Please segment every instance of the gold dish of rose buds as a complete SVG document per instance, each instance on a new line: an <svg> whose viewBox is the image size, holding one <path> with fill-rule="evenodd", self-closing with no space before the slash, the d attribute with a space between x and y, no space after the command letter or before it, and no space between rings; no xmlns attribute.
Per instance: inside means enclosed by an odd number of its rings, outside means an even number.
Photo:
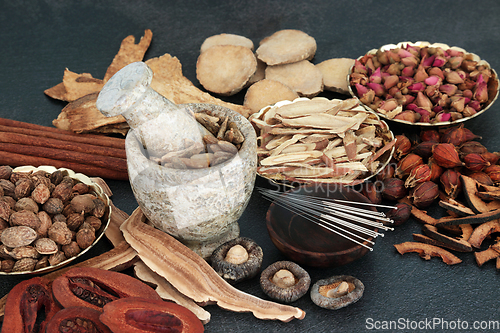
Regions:
<svg viewBox="0 0 500 333"><path fill-rule="evenodd" d="M38 172L43 172L48 174L52 174L57 171L61 171L62 176L68 176L72 179L74 184L82 183L88 186L89 189L87 193L91 194L105 203L102 217L100 217L101 222L99 228L95 232L95 238L88 247L80 250L80 252L75 255L55 264L32 270L28 270L11 272L0 272L0 276L27 275L37 275L51 272L65 266L71 262L87 253L104 235L107 228L110 222L111 212L111 207L110 200L100 185L92 181L92 179L81 173L76 173L72 170L65 168L56 168L52 166L41 166L37 167L31 166L20 166L12 170L12 172L32 174ZM88 216L86 212L84 216ZM34 244L36 239L32 244Z"/></svg>
<svg viewBox="0 0 500 333"><path fill-rule="evenodd" d="M487 62L476 55L458 47L451 47L442 43L416 42L402 42L395 45L389 44L369 51L363 56L357 59L347 78L349 91L353 97L358 98L363 106L368 110L374 112L383 118L406 124L424 126L440 126L460 123L484 113L497 99L499 92L499 80L496 72Z"/></svg>
<svg viewBox="0 0 500 333"><path fill-rule="evenodd" d="M256 129L258 137L258 163L257 174L271 180L286 183L324 183L354 185L361 183L380 172L390 162L394 149L394 137L387 124L375 114L364 109L355 98L344 100L316 97L311 99L305 98L298 98L293 101L282 101L264 108L252 115L249 119Z"/></svg>

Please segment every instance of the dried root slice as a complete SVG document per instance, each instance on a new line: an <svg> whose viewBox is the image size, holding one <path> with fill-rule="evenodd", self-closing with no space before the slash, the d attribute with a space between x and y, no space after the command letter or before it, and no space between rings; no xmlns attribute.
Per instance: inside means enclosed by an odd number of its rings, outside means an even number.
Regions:
<svg viewBox="0 0 500 333"><path fill-rule="evenodd" d="M304 32L297 30L288 29L275 32L274 34L263 39L256 51L257 57L268 65L276 65L297 62L303 60L309 60L313 58L316 52L317 47L315 39Z"/></svg>
<svg viewBox="0 0 500 333"><path fill-rule="evenodd" d="M298 308L267 301L245 293L233 287L217 274L205 260L171 236L145 223L146 218L140 208L137 208L126 222L122 225L121 229L127 242L138 252L139 256L148 267L169 281L173 287L197 303L204 304L215 301L219 306L228 310L240 312L252 312L258 319L272 319L287 322L295 318L303 319L306 313Z"/></svg>
<svg viewBox="0 0 500 333"><path fill-rule="evenodd" d="M265 70L267 66L265 63L258 59L257 60L257 68L254 74L250 78L247 83L246 87L248 87L257 82L265 79Z"/></svg>
<svg viewBox="0 0 500 333"><path fill-rule="evenodd" d="M444 263L451 265L458 264L463 261L448 251L439 247L433 245L416 242L406 242L402 243L393 245L401 255L411 252L415 252L419 254L422 259L429 260L433 257L441 257Z"/></svg>
<svg viewBox="0 0 500 333"><path fill-rule="evenodd" d="M323 78L324 89L335 92L345 94L349 94L347 78L351 67L354 65L355 60L347 58L334 58L323 61L315 66L321 71Z"/></svg>
<svg viewBox="0 0 500 333"><path fill-rule="evenodd" d="M496 220L490 221L482 224L476 227L472 233L469 239L469 243L475 248L480 248L483 241L491 234L496 232L500 232L500 220Z"/></svg>
<svg viewBox="0 0 500 333"><path fill-rule="evenodd" d="M500 201L496 201L486 202L482 200L480 196L478 196L478 191L479 183L475 179L461 174L461 178L463 186L463 192L468 203L470 208L476 213L485 213L494 210L500 209Z"/></svg>
<svg viewBox="0 0 500 333"><path fill-rule="evenodd" d="M498 259L500 256L500 250L496 248L492 245L487 249L483 251L476 252L474 253L476 261L479 267L480 267L489 260L497 258L497 262L498 264Z"/></svg>
<svg viewBox="0 0 500 333"><path fill-rule="evenodd" d="M244 100L244 106L248 107L254 114L268 105L272 105L280 101L285 100L293 101L295 99L299 97L296 92L284 84L274 80L264 79L255 83L248 88Z"/></svg>
<svg viewBox="0 0 500 333"><path fill-rule="evenodd" d="M208 91L225 96L230 96L240 91L246 84L252 75L256 72L257 66L257 62L252 50L244 46L230 45L217 45L208 49L199 55L196 66L196 72L197 78L203 87Z"/></svg>
<svg viewBox="0 0 500 333"><path fill-rule="evenodd" d="M450 250L457 251L457 249L451 245L435 239L422 234L412 234L413 240L416 242L427 244L435 246L442 248L445 248Z"/></svg>
<svg viewBox="0 0 500 333"><path fill-rule="evenodd" d="M208 49L213 46L220 45L232 45L243 46L248 48L253 51L254 50L254 46L253 42L249 38L239 35L227 33L221 33L223 34L214 35L209 37L205 39L200 48L200 53L202 53Z"/></svg>
<svg viewBox="0 0 500 333"><path fill-rule="evenodd" d="M137 278L147 283L155 286L155 290L162 299L172 301L188 309L192 312L205 324L209 322L211 317L210 313L195 303L189 298L179 292L164 278L154 272L141 261L138 261L134 266L134 272Z"/></svg>
<svg viewBox="0 0 500 333"><path fill-rule="evenodd" d="M434 226L425 224L423 227L423 231L426 235L443 243L449 245L449 247L457 251L464 252L472 252L472 247L470 243L462 239L457 239L446 235L442 233Z"/></svg>
<svg viewBox="0 0 500 333"><path fill-rule="evenodd" d="M452 225L467 224L480 224L494 220L499 219L500 217L500 209L496 209L488 212L474 215L470 216L462 217L454 218L456 217L444 217L437 220L436 226Z"/></svg>
<svg viewBox="0 0 500 333"><path fill-rule="evenodd" d="M308 60L303 60L301 61L287 64L272 66L268 66L265 71L265 78L278 81L288 86L295 91L301 96L308 97L314 97L323 91L323 78L320 70Z"/></svg>
<svg viewBox="0 0 500 333"><path fill-rule="evenodd" d="M468 216L473 215L476 213L469 208L464 205L463 205L452 199L447 199L449 200L441 200L440 199L439 206L445 209L450 212L459 216Z"/></svg>

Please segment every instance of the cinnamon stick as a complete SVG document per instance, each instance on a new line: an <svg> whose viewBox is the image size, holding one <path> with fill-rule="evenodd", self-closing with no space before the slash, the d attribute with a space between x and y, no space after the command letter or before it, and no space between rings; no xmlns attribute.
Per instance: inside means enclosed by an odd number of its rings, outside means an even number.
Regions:
<svg viewBox="0 0 500 333"><path fill-rule="evenodd" d="M124 159L126 159L126 153L124 149L113 148L113 147L102 146L72 141L66 141L58 139L34 136L12 132L5 132L0 130L0 143L6 143L27 145L59 149L68 150L76 152L113 157Z"/></svg>
<svg viewBox="0 0 500 333"><path fill-rule="evenodd" d="M79 173L82 173L88 176L95 177L101 177L106 179L121 180L128 180L128 175L127 171L115 170L105 167L101 167L85 164L89 161L82 161L83 163L72 162L36 156L26 155L5 151L0 151L0 165L9 165L13 167L20 166L29 165L37 167L43 165L49 165L58 168L67 168Z"/></svg>
<svg viewBox="0 0 500 333"><path fill-rule="evenodd" d="M56 128L33 124L1 118L0 119L0 130L4 132L11 132L35 136L51 138L67 141L86 143L101 146L114 147L112 148L124 149L125 145L124 139L101 135L83 134L63 130Z"/></svg>

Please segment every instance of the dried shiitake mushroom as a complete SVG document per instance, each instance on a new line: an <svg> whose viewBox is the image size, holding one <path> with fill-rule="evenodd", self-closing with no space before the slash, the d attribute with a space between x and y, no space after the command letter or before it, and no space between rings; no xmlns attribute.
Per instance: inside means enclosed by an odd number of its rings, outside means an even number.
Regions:
<svg viewBox="0 0 500 333"><path fill-rule="evenodd" d="M260 284L263 292L271 298L275 300L287 303L294 302L307 293L308 292L311 280L309 274L301 267L295 263L290 261L279 261L267 267L261 274L260 279Z"/></svg>
<svg viewBox="0 0 500 333"><path fill-rule="evenodd" d="M223 278L230 283L234 283L254 277L260 272L263 258L263 253L262 248L251 239L243 237L240 237L229 241L221 245L215 249L211 256L211 264L215 271Z"/></svg>
<svg viewBox="0 0 500 333"><path fill-rule="evenodd" d="M362 297L364 290L364 286L361 281L351 276L343 275L339 275L325 279L319 280L312 286L310 294L311 294L311 300L317 305L323 308L335 310L349 305L358 301Z"/></svg>

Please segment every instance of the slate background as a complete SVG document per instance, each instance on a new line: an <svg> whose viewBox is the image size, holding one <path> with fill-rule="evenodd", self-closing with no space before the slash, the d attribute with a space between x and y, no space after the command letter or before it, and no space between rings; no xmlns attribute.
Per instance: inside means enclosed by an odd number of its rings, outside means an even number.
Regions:
<svg viewBox="0 0 500 333"><path fill-rule="evenodd" d="M461 47L480 56L498 70L500 66L500 1L344 1L298 1L290 0L268 1L151 1L0 1L0 117L50 126L65 104L48 98L42 91L61 82L64 68L80 73L89 73L101 79L115 55L123 38L130 35L140 38L148 27L153 33L153 40L145 59L168 53L180 59L186 77L199 87L195 72L195 64L202 41L213 34L232 33L249 37L257 45L261 39L281 29L300 29L314 37L319 47L313 63L336 57L355 58L381 45L403 41L420 41L441 42ZM308 312L305 319L286 323L258 320L248 313L232 313L211 305L205 308L213 314L210 323L206 325L206 332L344 332L395 331L402 332L447 331L445 326L424 326L440 320L452 325L467 322L468 327L449 331L472 332L491 332L500 330L473 330L473 321L500 321L499 297L500 279L492 262L478 269L472 254L458 254L464 263L450 267L435 258L428 262L412 254L399 256L392 244L411 240L411 233L421 231L417 222L410 221L377 241L375 250L358 261L342 267L323 269L306 268L314 281L339 274L353 275L363 281L366 287L364 296L358 303L336 311L325 310L314 305L308 295L292 304ZM285 259L272 244L265 229L265 214L269 204L255 192L240 221L241 235L255 239L264 249L264 268L275 261ZM500 136L498 132L500 105L497 101L488 112L465 123L469 129L483 136L482 143L492 151L499 150ZM130 214L137 206L128 182L109 181L115 205ZM256 278L237 286L246 292L264 298ZM18 278L0 277L0 296L4 295L18 282ZM383 330L369 323L399 320L400 325L396 330ZM110 249L108 242L103 239L84 259ZM412 132L416 129L389 123L395 134ZM242 103L244 92L225 100ZM267 186L267 181L257 178L257 186ZM340 97L334 94L323 94L328 97Z"/></svg>

